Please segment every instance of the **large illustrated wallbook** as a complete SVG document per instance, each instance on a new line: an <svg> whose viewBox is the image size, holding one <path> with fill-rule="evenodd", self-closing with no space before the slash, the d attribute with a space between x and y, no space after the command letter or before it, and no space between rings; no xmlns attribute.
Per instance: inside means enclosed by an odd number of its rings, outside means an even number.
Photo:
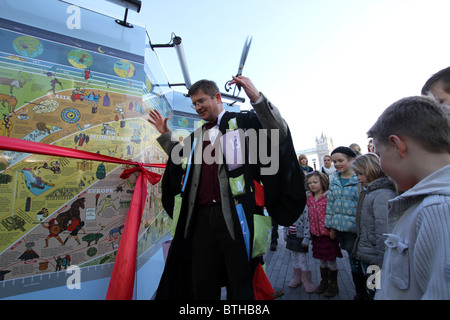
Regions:
<svg viewBox="0 0 450 320"><path fill-rule="evenodd" d="M157 134L145 118L150 108L157 108L165 115L169 108L162 96L153 92L151 71L144 70L144 57L78 39L0 19L0 136L10 137L60 146L146 163L165 163L166 157L155 141ZM49 156L0 150L0 281L40 275L61 271L72 265L83 267L114 262L134 188L135 175L125 180L119 177L124 169L123 165ZM138 256L170 230L170 220L163 210L160 201L160 184L148 185L148 195L139 233ZM151 169L159 173L163 169Z"/></svg>

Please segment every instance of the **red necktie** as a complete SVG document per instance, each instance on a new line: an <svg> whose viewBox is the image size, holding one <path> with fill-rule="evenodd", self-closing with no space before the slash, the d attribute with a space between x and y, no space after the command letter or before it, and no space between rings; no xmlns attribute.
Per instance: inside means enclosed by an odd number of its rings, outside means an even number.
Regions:
<svg viewBox="0 0 450 320"><path fill-rule="evenodd" d="M202 166L200 178L200 182L198 194L198 201L200 205L209 205L215 202L219 203L221 202L219 181L218 180L218 166L215 162L208 166L202 158ZM210 129L217 124L217 117L215 120L204 124L206 130ZM203 150L211 143L209 139L205 139L203 146ZM215 150L213 150L211 155L215 157Z"/></svg>
<svg viewBox="0 0 450 320"><path fill-rule="evenodd" d="M217 124L217 117L214 121L210 121L210 122L204 124L206 130L210 129Z"/></svg>

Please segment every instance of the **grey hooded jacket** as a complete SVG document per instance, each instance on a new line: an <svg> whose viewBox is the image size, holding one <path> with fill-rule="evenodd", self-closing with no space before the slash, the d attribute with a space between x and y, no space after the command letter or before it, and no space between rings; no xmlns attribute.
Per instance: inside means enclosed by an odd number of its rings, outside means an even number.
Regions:
<svg viewBox="0 0 450 320"><path fill-rule="evenodd" d="M387 230L388 212L388 201L396 196L395 186L389 178L380 178L371 182L360 194L357 207L356 222L357 237L355 243L353 251L353 255L367 265L378 265L381 269L385 250L385 243Z"/></svg>
<svg viewBox="0 0 450 320"><path fill-rule="evenodd" d="M389 233L386 242L386 250L381 273L380 288L375 295L375 299L450 299L450 170L449 164L426 177L409 190L394 199L389 201L388 226Z"/></svg>

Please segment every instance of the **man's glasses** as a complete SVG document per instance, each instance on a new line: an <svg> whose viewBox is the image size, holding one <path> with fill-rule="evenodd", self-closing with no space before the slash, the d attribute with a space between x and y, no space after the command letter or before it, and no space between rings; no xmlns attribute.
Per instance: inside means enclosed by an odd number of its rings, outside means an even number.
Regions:
<svg viewBox="0 0 450 320"><path fill-rule="evenodd" d="M209 99L207 98L202 98L197 101L191 105L191 109L192 108L195 110L197 106L199 107L203 107L205 104L207 100L215 98L213 97L209 97Z"/></svg>

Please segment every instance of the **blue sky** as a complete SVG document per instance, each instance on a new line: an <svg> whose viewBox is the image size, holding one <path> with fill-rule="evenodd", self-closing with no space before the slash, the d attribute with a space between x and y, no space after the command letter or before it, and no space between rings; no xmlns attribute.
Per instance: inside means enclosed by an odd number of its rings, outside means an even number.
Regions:
<svg viewBox="0 0 450 320"><path fill-rule="evenodd" d="M450 4L449 0L291 0L270 1L266 0L217 1L191 0L142 0L141 13L130 12L129 21L146 26L154 43L168 43L172 32L181 37L192 83L204 77L216 81L221 89L229 78L236 73L243 45L247 36L253 36L253 40L244 70L244 75L250 77L258 88L277 106L289 124L297 150L315 147L315 138L323 133L333 138L335 147L356 142L364 149L367 142L366 132L386 107L402 97L420 94L421 87L432 74L449 65L450 45L447 35ZM171 83L183 82L182 74L174 51L158 50ZM121 8L118 17L124 17Z"/></svg>

